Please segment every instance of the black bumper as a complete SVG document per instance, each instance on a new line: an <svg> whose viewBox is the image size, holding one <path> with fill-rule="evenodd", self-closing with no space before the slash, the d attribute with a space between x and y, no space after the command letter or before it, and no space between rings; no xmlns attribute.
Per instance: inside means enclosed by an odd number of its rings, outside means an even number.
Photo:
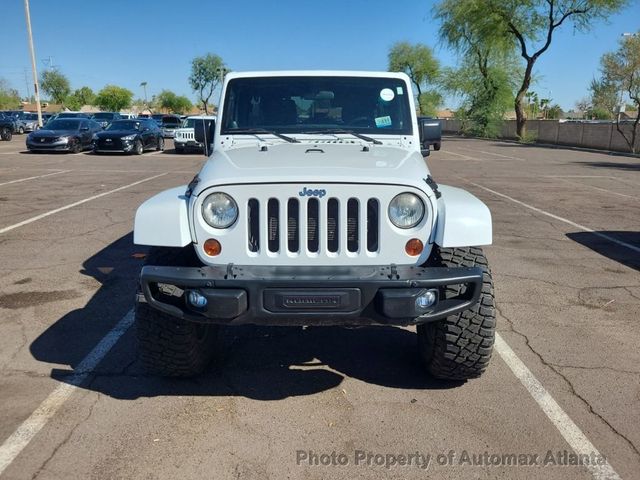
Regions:
<svg viewBox="0 0 640 480"><path fill-rule="evenodd" d="M235 266L230 265L226 267L164 267L144 266L141 273L141 292L137 300L170 315L196 322L226 324L299 325L410 325L434 321L470 308L479 300L482 287L482 268L447 268L399 266L323 267L316 268ZM444 287L448 285L464 285L463 293L453 298L443 298ZM437 301L429 307L419 306L416 299L428 291L434 293ZM192 291L206 298L206 306L196 308L188 299Z"/></svg>

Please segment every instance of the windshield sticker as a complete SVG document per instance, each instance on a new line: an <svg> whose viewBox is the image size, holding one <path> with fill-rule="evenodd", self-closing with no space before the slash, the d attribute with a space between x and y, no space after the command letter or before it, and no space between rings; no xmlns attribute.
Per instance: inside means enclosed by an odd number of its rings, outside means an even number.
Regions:
<svg viewBox="0 0 640 480"><path fill-rule="evenodd" d="M392 89L388 88L385 88L380 91L380 98L384 101L388 102L392 100L395 96L395 95Z"/></svg>
<svg viewBox="0 0 640 480"><path fill-rule="evenodd" d="M375 120L376 127L380 128L384 127L388 127L392 126L392 121L390 116L385 116L381 117L376 117Z"/></svg>
<svg viewBox="0 0 640 480"><path fill-rule="evenodd" d="M404 91L403 93L403 88L399 86L399 87L396 88L396 91L398 95L403 95Z"/></svg>

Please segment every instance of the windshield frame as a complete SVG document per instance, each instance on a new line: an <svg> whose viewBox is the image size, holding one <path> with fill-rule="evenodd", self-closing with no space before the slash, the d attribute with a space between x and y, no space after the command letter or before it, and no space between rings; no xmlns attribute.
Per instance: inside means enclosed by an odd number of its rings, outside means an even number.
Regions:
<svg viewBox="0 0 640 480"><path fill-rule="evenodd" d="M225 87L222 114L219 130L221 135L234 135L236 130L260 129L291 135L322 135L326 129L328 135L333 135L330 130L341 130L347 135L350 131L369 136L392 135L414 136L414 115L411 98L414 92L403 78L383 75L377 76L319 74L317 75L282 75L261 77L257 76L242 76L229 79ZM246 121L249 116L248 109L247 92L243 100L240 93L243 88L250 89L252 81L256 83L256 92L275 92L278 96L278 88L280 83L284 92L280 98L286 102L295 102L297 110L296 122L280 125L266 122L236 126L228 126L233 122L238 122L243 114ZM345 108L359 104L352 92L358 92L365 87L372 90L363 98L371 106L365 125L347 123L343 115ZM318 105L324 100L328 110L339 111L323 118L326 122L317 124L317 118L305 115L301 108L301 103L310 102L314 106L309 107L316 115L319 110ZM388 123L391 119L390 115L378 116L378 112L393 110L393 116L396 126ZM300 122L305 118L309 118L309 123ZM309 97L305 89L316 96ZM286 82L291 82L291 88L287 87ZM290 93L300 91L298 96ZM240 108L244 108L244 113L240 113ZM352 115L351 120L357 117Z"/></svg>

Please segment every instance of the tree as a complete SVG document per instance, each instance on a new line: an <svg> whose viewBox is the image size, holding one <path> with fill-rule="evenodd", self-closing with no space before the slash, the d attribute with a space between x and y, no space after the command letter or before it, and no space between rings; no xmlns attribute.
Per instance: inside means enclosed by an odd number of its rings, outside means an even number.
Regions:
<svg viewBox="0 0 640 480"><path fill-rule="evenodd" d="M619 112L616 119L616 129L623 137L632 153L637 153L636 142L640 120L640 32L633 35L625 37L621 40L617 51L606 53L601 59L601 67L602 77L600 81L605 85L610 85L614 91L621 92L629 98L635 110L635 118L632 122L631 132L625 132L621 126L621 116Z"/></svg>
<svg viewBox="0 0 640 480"><path fill-rule="evenodd" d="M79 89L77 89L70 95L66 98L64 102L67 107L72 110L79 110L85 105L92 105L95 100L95 95L91 88L84 86Z"/></svg>
<svg viewBox="0 0 640 480"><path fill-rule="evenodd" d="M202 104L206 114L208 114L209 101L214 91L218 86L228 70L221 57L215 54L209 53L204 56L194 58L192 61L191 73L189 77L189 81L192 88L198 95L199 100Z"/></svg>
<svg viewBox="0 0 640 480"><path fill-rule="evenodd" d="M500 134L504 114L513 103L516 80L519 70L516 62L513 44L502 36L479 30L475 18L469 16L467 12L471 2L455 0L443 0L434 9L434 15L440 22L439 37L451 48L463 57L459 69L451 69L445 76L444 85L450 93L462 97L463 101L457 112L457 117L463 119L464 131L478 136L494 137Z"/></svg>
<svg viewBox="0 0 640 480"><path fill-rule="evenodd" d="M610 120L614 118L619 103L618 96L619 89L613 82L602 79L593 79L589 87L590 93L590 103L593 109L605 113L605 117Z"/></svg>
<svg viewBox="0 0 640 480"><path fill-rule="evenodd" d="M43 72L41 76L40 85L41 89L47 94L54 103L60 104L64 105L65 100L71 92L70 83L66 76L56 69L50 69Z"/></svg>
<svg viewBox="0 0 640 480"><path fill-rule="evenodd" d="M438 83L440 68L439 62L435 57L432 51L428 46L421 44L412 45L407 42L400 42L393 45L388 54L388 67L389 71L398 71L406 73L411 80L416 90L419 110L421 114L428 115L433 115L435 111L442 101L442 97L435 88L428 90L429 86L435 87Z"/></svg>
<svg viewBox="0 0 640 480"><path fill-rule="evenodd" d="M517 120L517 135L522 139L526 132L526 115L523 102L532 80L534 66L539 58L548 50L551 45L555 31L568 21L572 22L577 31L587 31L597 19L605 18L626 4L628 0L447 0L440 3L452 5L460 12L473 37L494 45L497 41L510 42L516 46L524 62L525 66L514 102Z"/></svg>
<svg viewBox="0 0 640 480"><path fill-rule="evenodd" d="M9 83L4 79L0 78L0 109L17 109L20 105L20 97L18 91L10 87Z"/></svg>
<svg viewBox="0 0 640 480"><path fill-rule="evenodd" d="M119 111L130 106L133 98L133 92L125 88L113 85L107 85L98 93L95 99L95 104L100 107L101 110L110 111Z"/></svg>
<svg viewBox="0 0 640 480"><path fill-rule="evenodd" d="M179 96L169 90L162 90L157 96L155 100L157 106L170 112L175 113L184 113L190 110L193 106L190 100L184 96Z"/></svg>

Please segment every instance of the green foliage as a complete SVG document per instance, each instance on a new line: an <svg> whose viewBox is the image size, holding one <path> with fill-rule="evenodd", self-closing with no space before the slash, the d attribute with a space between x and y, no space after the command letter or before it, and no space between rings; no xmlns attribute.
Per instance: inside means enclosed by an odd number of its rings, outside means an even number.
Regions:
<svg viewBox="0 0 640 480"><path fill-rule="evenodd" d="M180 114L190 111L193 105L190 100L184 96L179 96L169 90L162 90L155 99L156 105L173 113L180 113Z"/></svg>
<svg viewBox="0 0 640 480"><path fill-rule="evenodd" d="M560 118L563 113L562 109L559 104L554 104L547 109L547 113L546 118L549 119L560 119Z"/></svg>
<svg viewBox="0 0 640 480"><path fill-rule="evenodd" d="M100 107L101 110L118 112L119 111L130 106L133 98L133 92L125 88L113 85L107 85L96 95L95 104Z"/></svg>
<svg viewBox="0 0 640 480"><path fill-rule="evenodd" d="M64 104L71 91L70 83L66 76L56 69L49 69L51 70L46 70L41 74L40 87L49 97L54 103L60 104Z"/></svg>
<svg viewBox="0 0 640 480"><path fill-rule="evenodd" d="M393 45L388 54L388 71L403 72L409 76L417 92L418 105L420 112L424 115L434 115L438 108L442 102L442 96L434 87L428 91L422 91L430 86L433 87L437 86L440 78L440 64L429 47L422 44L417 44L413 45L407 42L400 42Z"/></svg>
<svg viewBox="0 0 640 480"><path fill-rule="evenodd" d="M619 101L618 96L619 92L618 85L614 82L604 78L602 79L593 79L589 87L590 93L590 102L593 109L606 114L604 119L614 119L616 113Z"/></svg>
<svg viewBox="0 0 640 480"><path fill-rule="evenodd" d="M202 104L206 114L209 114L209 101L214 91L218 86L223 78L225 73L229 71L221 57L215 54L209 53L203 56L194 58L192 61L191 73L189 77L189 82L192 88L198 95L199 100Z"/></svg>
<svg viewBox="0 0 640 480"><path fill-rule="evenodd" d="M84 86L74 91L73 96L78 99L79 102L83 105L92 105L95 101L96 95L90 87Z"/></svg>
<svg viewBox="0 0 640 480"><path fill-rule="evenodd" d="M15 109L19 107L21 103L20 97L18 91L10 87L8 82L4 79L0 79L0 109Z"/></svg>
<svg viewBox="0 0 640 480"><path fill-rule="evenodd" d="M489 52L493 49L516 48L525 64L514 101L517 118L518 136L523 137L526 123L526 112L523 106L523 101L532 81L533 69L536 62L551 45L554 32L566 22L572 22L575 30L586 31L597 21L606 18L629 2L625 0L442 0L435 8L436 16L444 23L439 34L447 43L460 52L478 56L481 69L483 52Z"/></svg>

